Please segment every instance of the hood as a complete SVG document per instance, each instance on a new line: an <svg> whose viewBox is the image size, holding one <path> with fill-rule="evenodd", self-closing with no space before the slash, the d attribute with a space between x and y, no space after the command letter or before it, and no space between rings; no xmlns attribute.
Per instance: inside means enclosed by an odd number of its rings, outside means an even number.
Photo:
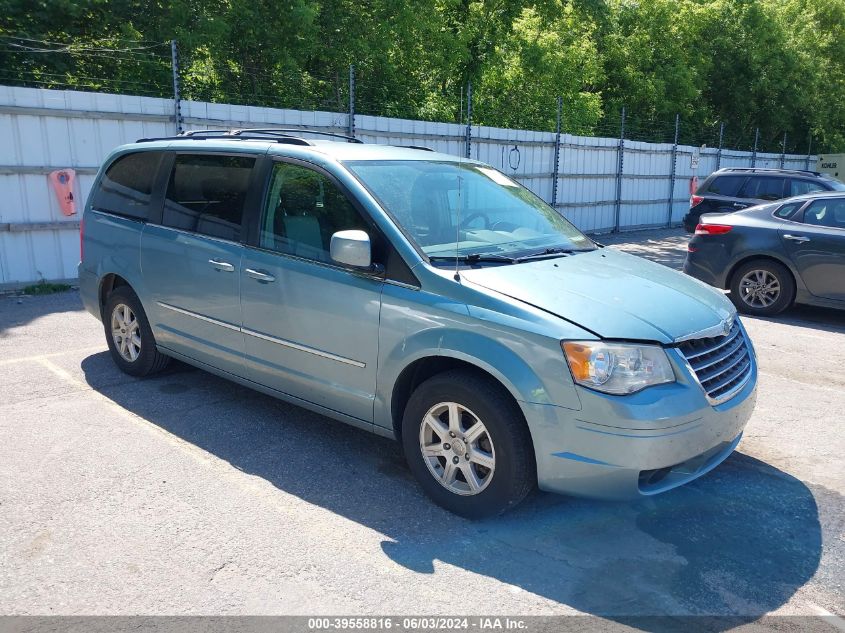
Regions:
<svg viewBox="0 0 845 633"><path fill-rule="evenodd" d="M669 343L697 332L720 325L724 320L735 314L735 309L724 294L686 275L659 264L608 248L573 254L568 256L504 266L493 266L460 271L463 279L532 305L583 327L603 338L655 341Z"/></svg>

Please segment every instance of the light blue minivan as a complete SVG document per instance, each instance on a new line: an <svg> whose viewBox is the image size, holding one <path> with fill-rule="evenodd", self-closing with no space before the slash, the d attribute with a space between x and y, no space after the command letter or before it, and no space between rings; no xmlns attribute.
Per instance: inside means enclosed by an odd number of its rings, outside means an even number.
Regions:
<svg viewBox="0 0 845 633"><path fill-rule="evenodd" d="M167 139L147 139L118 148L104 162L85 208L79 278L85 308L102 321L113 360L125 372L140 377L161 370L173 358L342 421L400 441L411 471L433 501L462 516L481 517L501 512L520 502L532 488L601 498L630 499L666 491L707 473L732 453L754 408L757 370L753 347L728 298L683 273L596 244L530 191L488 165L419 148L372 145L312 130L239 130L227 132L195 132Z"/></svg>

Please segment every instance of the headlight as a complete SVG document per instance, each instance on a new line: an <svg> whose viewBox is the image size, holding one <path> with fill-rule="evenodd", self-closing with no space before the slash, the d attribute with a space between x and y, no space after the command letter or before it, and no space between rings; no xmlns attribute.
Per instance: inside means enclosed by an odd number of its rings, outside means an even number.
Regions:
<svg viewBox="0 0 845 633"><path fill-rule="evenodd" d="M664 350L655 345L615 344L598 341L564 341L561 345L566 356L573 376L577 383L596 390L612 394L627 394L636 392L650 386L676 381L674 373Z"/></svg>

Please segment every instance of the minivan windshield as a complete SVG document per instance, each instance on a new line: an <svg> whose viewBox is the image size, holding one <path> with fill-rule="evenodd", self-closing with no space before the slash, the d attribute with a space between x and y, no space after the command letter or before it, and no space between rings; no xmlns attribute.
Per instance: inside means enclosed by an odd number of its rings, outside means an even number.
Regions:
<svg viewBox="0 0 845 633"><path fill-rule="evenodd" d="M523 257L530 258L593 250L596 245L556 211L527 189L491 167L454 161L385 160L381 161L346 161L345 165L380 202L405 232L432 261L458 258L478 262L515 261Z"/></svg>

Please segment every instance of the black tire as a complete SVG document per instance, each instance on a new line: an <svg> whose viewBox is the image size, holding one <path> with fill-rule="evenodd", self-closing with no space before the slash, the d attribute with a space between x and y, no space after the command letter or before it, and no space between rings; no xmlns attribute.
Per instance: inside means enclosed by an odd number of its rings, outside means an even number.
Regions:
<svg viewBox="0 0 845 633"><path fill-rule="evenodd" d="M515 402L499 383L484 374L466 370L453 370L434 376L417 387L405 408L402 425L402 445L411 471L428 496L440 506L463 517L476 519L497 515L519 504L536 485L536 467L532 441L524 417ZM430 470L422 453L420 435L424 418L433 407L444 402L454 402L469 410L482 421L495 451L495 465L491 472L489 483L479 493L464 495L453 492L438 481ZM466 480L461 472L459 478Z"/></svg>
<svg viewBox="0 0 845 633"><path fill-rule="evenodd" d="M169 363L171 358L161 353L157 350L154 337L148 320L138 297L129 286L118 286L108 296L103 309L103 322L106 339L113 361L124 372L130 375L139 377L146 376L162 371ZM116 309L120 306L128 306L137 321L137 330L140 336L140 348L134 360L126 359L122 354L112 333L112 319Z"/></svg>
<svg viewBox="0 0 845 633"><path fill-rule="evenodd" d="M740 266L733 274L730 281L730 298L739 311L746 314L758 316L775 316L790 306L794 300L795 292L795 283L791 272L783 265L774 261L761 259L748 262ZM777 282L779 289L776 299L769 305L754 305L755 299L748 293L744 294L740 287L743 278L750 274L758 273L765 278L773 277Z"/></svg>

